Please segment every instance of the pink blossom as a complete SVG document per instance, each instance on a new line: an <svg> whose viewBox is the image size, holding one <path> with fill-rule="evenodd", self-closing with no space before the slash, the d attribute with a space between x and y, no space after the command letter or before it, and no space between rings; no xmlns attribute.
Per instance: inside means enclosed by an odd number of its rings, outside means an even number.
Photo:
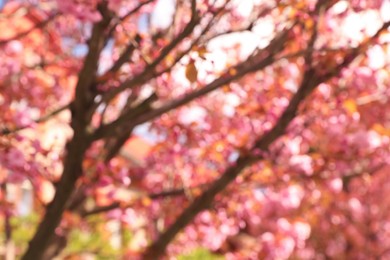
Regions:
<svg viewBox="0 0 390 260"><path fill-rule="evenodd" d="M14 122L19 126L28 126L34 123L34 122L29 114L27 109L25 110L21 110L16 112L15 114L15 118Z"/></svg>
<svg viewBox="0 0 390 260"><path fill-rule="evenodd" d="M297 137L291 140L286 143L286 147L291 154L294 155L299 154L301 149L300 148L302 142L302 138L301 137Z"/></svg>
<svg viewBox="0 0 390 260"><path fill-rule="evenodd" d="M113 11L118 12L121 6L123 0L109 0L108 4L108 8Z"/></svg>
<svg viewBox="0 0 390 260"><path fill-rule="evenodd" d="M386 63L386 54L380 46L377 45L368 50L368 66L374 70L379 69L384 67Z"/></svg>
<svg viewBox="0 0 390 260"><path fill-rule="evenodd" d="M336 257L344 251L346 244L345 240L340 236L339 238L334 239L330 240L328 245L326 249L326 253L331 257Z"/></svg>
<svg viewBox="0 0 390 260"><path fill-rule="evenodd" d="M102 176L99 181L98 184L99 187L104 187L108 186L112 184L112 178L111 178L108 176Z"/></svg>
<svg viewBox="0 0 390 260"><path fill-rule="evenodd" d="M14 40L8 43L5 48L5 52L9 55L21 53L23 50L23 45L20 41Z"/></svg>
<svg viewBox="0 0 390 260"><path fill-rule="evenodd" d="M290 186L281 192L281 204L286 208L295 208L299 207L300 204L304 194L302 190L299 186L293 185L291 186Z"/></svg>
<svg viewBox="0 0 390 260"><path fill-rule="evenodd" d="M379 9L384 1L380 0L352 0L350 3L352 7L353 7L355 11L360 11L368 9Z"/></svg>
<svg viewBox="0 0 390 260"><path fill-rule="evenodd" d="M96 8L99 1L95 0L88 0L82 1L80 4L80 1L72 0L65 1L61 0L57 0L57 4L60 11L66 14L70 14L81 20L93 22L97 22L102 19L101 15Z"/></svg>
<svg viewBox="0 0 390 260"><path fill-rule="evenodd" d="M289 237L284 237L280 242L280 246L278 250L275 253L279 259L288 259L291 255L292 254L296 244L293 238Z"/></svg>
<svg viewBox="0 0 390 260"><path fill-rule="evenodd" d="M343 183L341 178L335 178L333 179L328 181L328 185L331 190L335 192L339 192L341 191L343 187Z"/></svg>
<svg viewBox="0 0 390 260"><path fill-rule="evenodd" d="M26 163L24 156L24 154L19 150L15 148L11 148L7 154L7 163L9 168L12 169L22 169Z"/></svg>
<svg viewBox="0 0 390 260"><path fill-rule="evenodd" d="M285 233L286 233L290 232L291 228L291 224L289 223L287 219L283 218L281 218L277 220L277 225L280 230Z"/></svg>
<svg viewBox="0 0 390 260"><path fill-rule="evenodd" d="M275 240L275 236L271 233L269 232L265 232L261 237L262 241L269 243L273 243Z"/></svg>
<svg viewBox="0 0 390 260"><path fill-rule="evenodd" d="M292 230L293 228L294 232L299 240L305 240L309 238L311 233L311 229L310 225L304 222L298 221L292 225Z"/></svg>
<svg viewBox="0 0 390 260"><path fill-rule="evenodd" d="M306 155L293 155L290 159L289 164L296 170L301 171L307 175L312 175L313 173L312 159L310 156Z"/></svg>
<svg viewBox="0 0 390 260"><path fill-rule="evenodd" d="M7 181L10 183L22 183L25 179L26 181L26 177L25 173L22 172L17 170L13 170L8 176Z"/></svg>
<svg viewBox="0 0 390 260"><path fill-rule="evenodd" d="M367 131L361 130L357 132L350 135L348 139L349 139L350 144L355 146L358 149L363 149L368 151L372 151L382 145L382 139L380 135L376 132L371 130Z"/></svg>
<svg viewBox="0 0 390 260"><path fill-rule="evenodd" d="M318 86L318 92L321 93L322 96L326 99L328 99L330 97L331 93L331 87L327 84L323 83Z"/></svg>
<svg viewBox="0 0 390 260"><path fill-rule="evenodd" d="M356 198L351 198L348 202L348 206L349 206L352 212L354 217L358 219L361 219L364 213L364 208L360 201Z"/></svg>
<svg viewBox="0 0 390 260"><path fill-rule="evenodd" d="M200 213L198 217L198 219L205 223L210 223L208 222L212 221L212 217L210 212L206 211L205 211L201 213Z"/></svg>

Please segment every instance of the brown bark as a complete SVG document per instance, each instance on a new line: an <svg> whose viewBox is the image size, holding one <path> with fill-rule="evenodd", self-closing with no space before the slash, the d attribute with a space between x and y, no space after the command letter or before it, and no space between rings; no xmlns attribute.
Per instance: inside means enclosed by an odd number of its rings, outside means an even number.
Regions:
<svg viewBox="0 0 390 260"><path fill-rule="evenodd" d="M208 207L212 202L215 196L220 192L230 183L234 180L243 169L254 162L255 162L254 158L248 157L243 157L238 160L236 165L231 167L227 169L220 179L214 182L214 184L200 196L193 201L190 206L186 208L182 214L178 217L174 224L169 227L152 245L148 248L143 257L144 260L154 260L158 259L164 252L168 244L173 240L177 233L181 230L192 221L197 214Z"/></svg>
<svg viewBox="0 0 390 260"><path fill-rule="evenodd" d="M76 92L75 99L71 106L72 116L71 126L74 132L72 139L66 144L66 155L64 161L64 167L62 175L57 187L55 195L52 202L47 206L45 214L39 225L35 234L29 243L28 248L22 258L24 260L36 260L45 259L45 255L50 254L46 251L49 250L50 241L54 238L55 230L60 223L62 216L70 197L74 190L76 182L82 174L82 164L85 152L91 144L91 140L87 133L86 128L89 122L87 115L91 106L94 97L91 91L91 87L94 82L98 65L99 56L104 44L104 33L110 21L110 15L103 5L99 7L103 17L101 22L95 24L92 30L92 34L89 40L89 50L84 62L83 67L79 74L79 79L76 88Z"/></svg>
<svg viewBox="0 0 390 260"><path fill-rule="evenodd" d="M69 233L67 230L64 234L59 235L55 234L53 238L53 239L50 240L49 244L42 257L44 259L54 259L54 257L58 256L66 246L68 241L67 237Z"/></svg>
<svg viewBox="0 0 390 260"><path fill-rule="evenodd" d="M45 216L38 227L33 239L29 242L29 246L25 254L21 259L28 260L35 260L44 259L43 256L48 246L51 239L53 239L56 227L58 226L67 203L68 199L73 191L75 184L82 172L82 162L85 151L88 147L85 136L79 133L75 133L74 137L68 144L67 155L64 164L64 168L61 180L59 182L55 196L52 202L47 207Z"/></svg>

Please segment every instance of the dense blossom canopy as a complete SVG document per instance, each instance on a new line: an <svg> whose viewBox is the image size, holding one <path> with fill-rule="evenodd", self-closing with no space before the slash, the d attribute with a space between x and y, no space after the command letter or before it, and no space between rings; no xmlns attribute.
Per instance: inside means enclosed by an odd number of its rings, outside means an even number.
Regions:
<svg viewBox="0 0 390 260"><path fill-rule="evenodd" d="M154 259L162 255L177 256L202 248L230 259L390 259L390 116L389 110L390 84L390 2L375 0L275 0L271 1L255 0L148 0L138 1L116 0L53 0L19 1L6 2L0 14L0 184L0 210L5 229L4 242L13 238L10 221L25 214L20 205L27 202L15 199L14 190L29 184L33 194L32 210L27 213L39 216L36 233L18 246L17 254L24 255L24 259L48 259L59 254L63 256L86 253L69 249L64 241L74 239L75 228L93 236L104 231L121 238L115 257ZM106 227L107 222L120 226L120 232Z"/></svg>

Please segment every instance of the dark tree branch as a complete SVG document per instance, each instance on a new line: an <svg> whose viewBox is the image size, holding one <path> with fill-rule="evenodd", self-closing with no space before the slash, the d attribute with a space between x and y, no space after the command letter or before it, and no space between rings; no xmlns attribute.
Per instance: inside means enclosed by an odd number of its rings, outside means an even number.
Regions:
<svg viewBox="0 0 390 260"><path fill-rule="evenodd" d="M200 36L197 37L187 49L178 54L174 61L171 65L154 75L156 77L165 73L169 72L185 55L189 53L196 44L200 41L202 37L211 27L216 16L214 16L201 32ZM111 160L116 154L119 150L125 141L130 137L132 130L135 127L123 127L122 125L121 130L128 133L125 134L120 138L117 137L118 141L116 142L118 143L114 154L114 150L108 152L108 154L106 160L107 161ZM128 117L129 115L127 114L131 113L134 118L134 114L131 110L132 108L128 109L130 108L125 107L121 114L121 116ZM153 96L153 100L149 100L150 102L147 103L151 104L152 102L151 101L156 101L155 96ZM145 113L151 110L151 106L150 105L148 111L144 111ZM124 122L128 121L128 119L125 119ZM128 103L127 105L132 105ZM102 126L101 124L100 127ZM118 140L120 139L121 141ZM120 146L118 145L121 144Z"/></svg>
<svg viewBox="0 0 390 260"><path fill-rule="evenodd" d="M129 59L132 55L134 51L138 46L139 43L141 39L139 35L136 35L135 39L131 40L131 41L127 46L119 58L110 69L108 72L108 73L113 74L117 72L122 66L124 64L129 61Z"/></svg>
<svg viewBox="0 0 390 260"><path fill-rule="evenodd" d="M43 260L49 249L50 241L54 238L55 230L61 220L62 214L66 208L69 199L75 188L76 182L82 174L82 162L84 158L85 152L92 142L88 137L86 129L89 123L86 117L87 112L93 98L90 93L90 89L95 79L98 65L97 65L100 54L104 44L105 36L105 31L111 19L106 6L100 4L99 8L103 18L100 22L94 24L91 37L89 41L89 50L84 62L83 67L80 72L78 82L76 86L76 95L71 107L72 115L71 125L74 132L72 139L66 144L66 155L64 161L64 167L61 178L57 187L55 195L51 203L47 206L45 214L38 227L36 232L30 241L27 250L21 259L26 260Z"/></svg>
<svg viewBox="0 0 390 260"><path fill-rule="evenodd" d="M321 77L316 75L316 68L310 67L306 69L300 86L297 92L292 98L288 106L284 111L272 129L256 141L252 149L253 154L249 154L241 155L237 160L235 164L227 168L220 178L215 181L209 189L204 192L189 205L170 227L159 236L157 240L148 247L143 256L144 260L149 260L157 259L164 253L167 246L181 230L193 220L199 212L206 209L214 199L216 195L226 188L241 172L245 168L258 161L263 159L263 154L256 155L255 151L258 150L265 152L273 142L283 135L289 124L295 117L298 110L299 106L308 95L320 84L339 74L343 68L347 67L360 53L359 51L355 51L345 56L344 61L330 72ZM381 31L389 26L381 27ZM360 50L360 47L355 50ZM380 34L378 33L374 37ZM306 64L310 66L312 64Z"/></svg>
<svg viewBox="0 0 390 260"><path fill-rule="evenodd" d="M154 193L144 196L153 200L160 199L168 197L184 196L187 190L192 188L178 188L180 189L176 189L164 191L158 193ZM87 217L88 216L107 212L108 211L116 209L122 206L120 202L115 202L111 204L106 206L95 207L93 209L81 211L79 214L83 217ZM201 188L207 186L204 184L199 186L195 188Z"/></svg>
<svg viewBox="0 0 390 260"><path fill-rule="evenodd" d="M286 30L275 37L271 42L268 47L241 63L228 70L224 75L205 86L182 97L167 103L159 108L153 110L148 113L144 113L137 117L132 117L130 123L129 128L132 128L155 118L171 110L175 109L209 93L221 87L250 73L263 69L274 62L275 58L274 56L284 48L284 44L288 36L289 30ZM110 136L114 133L114 131L124 120L120 117L112 123L103 126L96 130L93 136L95 140ZM236 72L232 74L228 72L233 70Z"/></svg>
<svg viewBox="0 0 390 260"><path fill-rule="evenodd" d="M89 216L103 213L119 208L120 208L121 204L120 202L114 202L114 203L104 206L99 206L94 208L90 210L81 211L80 214L80 216L84 218Z"/></svg>
<svg viewBox="0 0 390 260"><path fill-rule="evenodd" d="M234 180L243 169L252 164L257 160L253 157L247 156L243 156L238 159L236 164L228 168L227 169L220 178L215 181L211 186L211 187L204 192L191 203L168 229L162 233L158 239L152 244L148 248L143 257L144 260L151 259L158 259L164 253L167 246L182 229L190 223L199 212L207 208L213 201L215 196L219 193L230 183Z"/></svg>
<svg viewBox="0 0 390 260"><path fill-rule="evenodd" d="M125 113L117 120L116 120L118 128L114 131L117 132L114 134L115 138L112 142L108 144L107 151L105 159L106 162L110 161L119 151L128 138L131 136L132 130L134 128L122 127L118 127L124 124L124 125L132 119L130 118L136 117L145 113L150 110L152 103L158 99L156 94L154 93L146 99L140 104L134 108L130 108L127 113Z"/></svg>
<svg viewBox="0 0 390 260"><path fill-rule="evenodd" d="M223 11L223 6L216 11L216 15L212 17L205 27L202 30L200 34L191 44L186 50L182 51L178 54L174 60L171 65L169 65L165 68L157 72L153 72L149 77L143 77L138 76L130 81L132 82L130 84L128 80L128 82L131 87L139 86L154 78L158 77L165 73L167 73L172 70L173 67L186 55L201 41L203 37L211 28L217 18L220 17L217 15ZM119 70L123 63L127 51L125 51L122 56L112 67L109 72L114 72L115 70ZM131 44L126 48L131 49L133 46L138 47L138 41L137 38L135 43ZM99 103L95 104L94 110L98 106L104 102L110 102L102 99ZM150 70L151 63L149 64L146 70ZM108 100L111 98L109 94L106 98ZM98 82L104 82L106 79L101 80ZM122 84L121 86L123 86L123 82ZM132 128L129 130L130 132Z"/></svg>
<svg viewBox="0 0 390 260"><path fill-rule="evenodd" d="M161 71L154 74L153 77L157 77L161 75L170 71L184 56L190 52L195 45L199 43L205 33L211 28L215 21L218 16L213 16L206 26L205 26L200 34L192 43L188 48L177 55L173 63L169 66ZM121 127L121 129L124 129L123 133L115 136L116 140L110 140L111 143L116 141L116 144L110 149L108 149L107 155L105 160L106 162L112 159L117 153L121 148L126 141L130 136L134 127L133 125L129 127ZM121 115L132 114L134 117L134 113L130 110L133 108L127 108L132 104L127 102L127 105L122 111ZM122 64L120 65L116 63L111 69L112 71L115 66L119 69ZM216 13L220 13L224 8L220 8ZM145 110L143 113L145 113L151 110L151 106L150 105L148 111ZM119 62L120 58L118 61Z"/></svg>

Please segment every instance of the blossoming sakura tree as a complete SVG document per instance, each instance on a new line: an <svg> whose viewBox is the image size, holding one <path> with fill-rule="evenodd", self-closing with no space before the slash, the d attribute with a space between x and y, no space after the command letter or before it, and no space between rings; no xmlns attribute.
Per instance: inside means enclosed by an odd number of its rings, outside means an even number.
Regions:
<svg viewBox="0 0 390 260"><path fill-rule="evenodd" d="M0 14L0 101L1 121L0 152L1 212L5 242L12 240L12 219L17 217L20 201L11 200L13 188L29 182L34 196L33 212L40 217L36 229L19 253L23 259L50 259L59 255L64 256L73 230L94 230L88 219L99 216L102 222L114 220L132 236L128 239L121 238L121 255L126 259L156 259L188 253L199 247L232 259L390 259L390 156L389 152L390 120L389 105L390 63L390 2L375 0L270 0L145 0L134 1L120 0L6 1ZM150 142L144 163L135 163L126 156L138 153L139 146L126 145L136 135Z"/></svg>

